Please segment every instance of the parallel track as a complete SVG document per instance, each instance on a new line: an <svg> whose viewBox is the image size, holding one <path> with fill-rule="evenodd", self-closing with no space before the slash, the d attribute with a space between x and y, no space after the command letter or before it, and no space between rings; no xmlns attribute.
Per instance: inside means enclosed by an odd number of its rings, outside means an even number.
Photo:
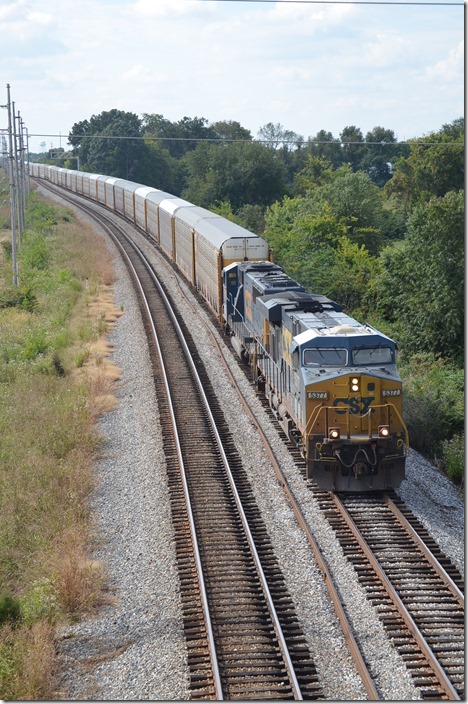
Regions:
<svg viewBox="0 0 468 704"><path fill-rule="evenodd" d="M395 492L375 494L344 494L340 496L320 490L314 482L309 480L309 486L336 533L345 555L352 563L369 599L378 611L379 617L393 644L405 663L416 687L420 690L422 699L443 699L458 700L464 698L464 581L458 570L442 552L437 543ZM306 475L305 462L284 432L268 402L262 397L263 404L305 479ZM374 699L372 678L363 661L356 652L357 644L347 636L348 644L370 698ZM305 522L295 499L290 493L286 478L282 476L281 481L300 523ZM338 617L341 621L339 606L331 595Z"/></svg>
<svg viewBox="0 0 468 704"><path fill-rule="evenodd" d="M152 267L119 226L109 223L92 208L79 204L106 229L119 247L136 286L150 340L150 349L164 437L180 573L185 629L188 647L192 698L209 699L316 699L322 697L316 670L244 471L196 350L189 347L189 333L182 328Z"/></svg>
<svg viewBox="0 0 468 704"><path fill-rule="evenodd" d="M463 580L454 566L442 554L436 543L394 492L391 496L381 496L380 503L374 503L377 497L367 495L361 504L356 497L345 497L346 508L341 506L338 497L320 491L312 484L312 489L336 532L345 553L352 563L390 638L405 662L424 699L458 699L463 697ZM213 689L208 670L204 628L199 616L200 610L194 590L193 561L185 539L178 541L178 550L187 569L187 583L193 583L187 598L186 625L187 638L195 646L189 649L194 697L204 698L213 696ZM370 699L378 699L378 694L337 596L333 594L332 579L304 519L275 458L270 451L272 461L284 490L315 553L347 640ZM266 670L261 668L257 697L289 698L287 692L268 688ZM220 562L218 548L209 544L203 551L205 558L230 576L230 558ZM174 505L184 506L176 478L180 471L176 462L172 482ZM307 681L314 682L307 698L320 697L313 666L308 669ZM235 683L227 698L254 698L243 693L238 679L233 678ZM201 467L195 484L211 495L213 489L204 485L205 475ZM304 474L303 462L277 425L278 429ZM207 536L213 531L215 517L207 514L205 524ZM245 614L246 603L243 592L235 598L241 605L241 613ZM249 647L244 654L246 668L254 649ZM228 432L221 442L226 448L232 445ZM221 658L221 668L229 669L229 659ZM176 524L186 525L186 518L175 517ZM205 503L207 513L213 504L211 497ZM428 566L433 557L437 558L438 566ZM229 620L229 607L220 618ZM366 526L360 536L358 526L361 522ZM252 634L241 628L244 638ZM225 526L218 530L225 536ZM201 383L208 387L208 378ZM199 359L195 366L203 367ZM234 572L244 569L238 565ZM245 570L250 575L250 565ZM399 583L394 589L392 582Z"/></svg>
<svg viewBox="0 0 468 704"><path fill-rule="evenodd" d="M401 503L396 495L392 494L340 495L322 494L321 503L347 557L351 561L391 640L403 659L423 699L461 699L464 694L464 600L462 579L452 564L443 565L433 553L399 510L397 503Z"/></svg>

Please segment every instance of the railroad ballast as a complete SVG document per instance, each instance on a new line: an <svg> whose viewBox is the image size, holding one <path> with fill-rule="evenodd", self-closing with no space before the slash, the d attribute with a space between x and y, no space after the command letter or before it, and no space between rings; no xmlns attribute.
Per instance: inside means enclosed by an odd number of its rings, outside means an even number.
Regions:
<svg viewBox="0 0 468 704"><path fill-rule="evenodd" d="M290 440L300 451L306 462L307 476L324 489L336 491L370 491L398 487L405 476L405 462L409 447L407 430L402 417L402 384L397 370L395 342L367 324L363 325L343 312L338 304L324 296L308 293L271 260L268 243L262 238L212 212L163 191L121 179L65 169L43 164L29 163L32 177L42 178L100 203L123 216L142 230L156 243L203 298L224 326L239 357L251 366L257 386L266 396L271 408Z"/></svg>

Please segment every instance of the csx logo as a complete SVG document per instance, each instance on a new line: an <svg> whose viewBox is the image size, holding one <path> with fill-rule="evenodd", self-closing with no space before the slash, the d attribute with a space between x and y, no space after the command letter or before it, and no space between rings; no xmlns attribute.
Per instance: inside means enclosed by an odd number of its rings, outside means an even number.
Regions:
<svg viewBox="0 0 468 704"><path fill-rule="evenodd" d="M336 413L341 414L345 414L348 409L350 413L354 415L364 415L369 412L371 403L374 399L374 397L353 397L349 398L336 398L333 403L333 405L336 409ZM346 408L340 409L337 408L340 404Z"/></svg>

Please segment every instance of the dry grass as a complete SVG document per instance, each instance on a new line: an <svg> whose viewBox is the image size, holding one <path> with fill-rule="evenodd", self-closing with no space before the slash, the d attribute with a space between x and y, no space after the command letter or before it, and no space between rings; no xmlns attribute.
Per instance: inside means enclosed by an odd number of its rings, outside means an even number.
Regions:
<svg viewBox="0 0 468 704"><path fill-rule="evenodd" d="M54 626L46 620L39 620L27 628L12 628L9 624L0 628L0 657L4 667L3 674L0 670L0 680L3 684L1 695L6 699L36 700L47 698L53 677L55 655L54 640Z"/></svg>
<svg viewBox="0 0 468 704"><path fill-rule="evenodd" d="M55 215L58 226L48 228L41 245L47 244L48 269L37 274L33 264L30 272L23 261L22 281L30 280L37 304L32 312L14 307L0 310L0 429L2 436L0 453L0 699L51 699L53 685L55 628L65 619L75 618L97 607L105 597L105 577L103 566L88 557L94 534L87 501L94 485L93 463L101 443L94 424L99 415L116 407L114 389L121 372L108 360L112 349L105 338L122 312L114 306L111 286L114 280L112 261L104 244L87 225L75 221L69 213L59 210ZM9 261L0 265L0 290L7 284ZM1 606L11 602L15 609L10 614ZM78 367L76 362L84 350L87 354Z"/></svg>

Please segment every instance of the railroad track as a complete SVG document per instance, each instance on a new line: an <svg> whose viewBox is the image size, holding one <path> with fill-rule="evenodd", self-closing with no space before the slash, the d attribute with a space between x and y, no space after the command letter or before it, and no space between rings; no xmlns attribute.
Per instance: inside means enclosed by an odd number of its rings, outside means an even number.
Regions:
<svg viewBox="0 0 468 704"><path fill-rule="evenodd" d="M464 699L464 581L459 571L443 553L437 543L395 492L375 494L334 494L320 490L315 483L308 480L309 486L335 532L346 557L352 563L369 600L377 610L381 621L390 639L402 658L423 699ZM305 462L284 433L266 399L263 404L302 474L306 478Z"/></svg>
<svg viewBox="0 0 468 704"><path fill-rule="evenodd" d="M424 699L458 699L463 697L463 581L457 570L441 553L437 545L396 495L380 498L386 503L373 508L367 495L360 509L356 497L346 499L346 507L340 508L339 499L311 485L312 489L335 531L345 554L355 567L359 579L394 645L400 654ZM178 461L174 460L174 470L170 474L175 524L182 529L177 535L177 550L180 558L187 639L189 644L189 662L191 670L193 698L219 698L212 675L210 650L216 647L207 634L206 617L199 616L204 610L197 584L197 571L190 542L194 539L186 534L189 521L186 515ZM304 678L297 674L298 692L283 686L281 676L287 670L284 666L280 673L281 686L276 691L271 678L274 668L269 666L264 654L258 667L258 688L246 695L245 685L249 676L232 677L232 691L227 684L221 684L225 698L321 698L320 689L302 635L298 629L299 650L307 661ZM333 592L333 580L308 527L273 455L271 459L279 480L314 551L351 652L370 699L378 699L379 695L344 612L338 595ZM217 508L210 516L209 509L218 505L219 476L215 483L216 491L205 481L206 475L200 466L195 484L200 490L202 498L199 516L208 536L215 523ZM217 546L209 538L206 548L200 548L200 556L228 576L232 576L230 555L222 559ZM243 638L253 635L233 614L225 601L219 612L221 621L236 621ZM226 658L219 656L219 672L230 670L233 647L228 646ZM289 442L280 427L276 425L305 477L304 463ZM421 582L414 567L422 565L421 554L427 562L437 556L439 567L421 567ZM237 542L226 523L214 530L225 536L229 532L229 547ZM255 649L249 646L242 654L245 659L239 663L244 673ZM221 429L221 446L234 449L228 430ZM246 610L245 591L234 596L244 617ZM387 516L405 515L393 533ZM365 522L366 516L370 518L364 537L359 535L358 522ZM406 572L406 578L400 579L401 591L395 591L391 583ZM241 464L233 452L231 465L242 473ZM264 528L253 538L255 543L264 544ZM427 577L433 571L440 582L432 587ZM167 449L169 457L176 458L179 451L173 445ZM250 563L234 570L250 574L252 567ZM192 349L195 366L202 370L201 361ZM210 388L207 376L200 382L203 387ZM225 594L222 586L218 594L222 605ZM377 537L380 531L384 548L380 549ZM398 613L399 601L407 613ZM395 568L395 577L389 573L392 563ZM256 505L250 494L247 504ZM403 530L407 536L403 541L399 533ZM302 681L310 684L301 691ZM254 617L264 625L263 616ZM293 609L289 599L286 611ZM184 330L181 337L189 338L188 333ZM270 557L262 558L268 566ZM284 622L279 609L278 620ZM280 570L273 566L273 575ZM232 643L228 634L225 642ZM374 575L370 576L372 562ZM272 555L271 546L266 552ZM298 628L296 620L292 629Z"/></svg>
<svg viewBox="0 0 468 704"><path fill-rule="evenodd" d="M405 662L423 699L459 699L464 697L464 603L463 582L460 574L427 535L423 540L424 531L395 493L376 495L335 495L323 493L320 501L348 559L352 562L367 595L377 609L381 620L393 643Z"/></svg>
<svg viewBox="0 0 468 704"><path fill-rule="evenodd" d="M110 222L80 200L79 204L106 229L119 248L136 287L148 336L165 446L183 606L192 698L221 700L310 699L323 698L316 670L247 478L201 361L182 322L178 318L151 265L118 225Z"/></svg>

